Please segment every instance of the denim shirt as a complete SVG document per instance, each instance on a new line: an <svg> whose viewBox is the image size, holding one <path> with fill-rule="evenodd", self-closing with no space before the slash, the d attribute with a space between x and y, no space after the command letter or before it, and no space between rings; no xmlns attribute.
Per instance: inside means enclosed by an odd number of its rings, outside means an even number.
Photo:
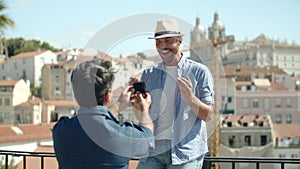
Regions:
<svg viewBox="0 0 300 169"><path fill-rule="evenodd" d="M131 123L133 122L127 121L121 123L116 119L108 109L102 106L97 106L88 108L80 107L77 116L71 118L65 117L61 117L59 121L55 125L52 132L53 136L54 148L57 159L59 165L59 169L100 169L128 169L129 160L133 157L147 156L150 148L154 146L154 139L152 131L148 128Z"/></svg>
<svg viewBox="0 0 300 169"><path fill-rule="evenodd" d="M180 93L176 91L176 110L173 124L172 135L172 165L181 164L195 159L208 152L206 122L197 117L190 107L185 101L181 99ZM213 105L214 101L213 80L209 69L204 65L182 57L180 61L177 65L178 69L178 77L189 77L191 80L193 85L192 89L194 94L198 98L204 103L208 105ZM162 92L164 87L166 76L164 69L165 65L161 62L144 70L140 81L145 81L147 90L150 94L152 99L152 105L150 111L151 117L155 124L160 115L164 111L164 107L163 103L168 100L163 100L163 94Z"/></svg>

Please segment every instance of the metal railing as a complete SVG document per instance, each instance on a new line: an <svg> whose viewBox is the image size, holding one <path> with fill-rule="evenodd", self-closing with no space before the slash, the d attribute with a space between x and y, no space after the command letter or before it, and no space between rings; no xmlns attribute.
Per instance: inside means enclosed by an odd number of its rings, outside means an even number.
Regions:
<svg viewBox="0 0 300 169"><path fill-rule="evenodd" d="M236 164L245 163L249 164L250 163L255 164L255 169L261 169L261 164L271 163L276 165L277 163L281 169L285 169L286 164L299 165L300 168L300 158L278 158L256 157L205 157L204 162L203 169L209 169L213 166L218 163L224 163L231 164L231 169L236 169ZM5 169L9 169L9 157L23 157L22 164L23 162L23 169L26 169L26 163L27 157L33 157L40 158L41 163L40 164L40 169L44 169L44 162L45 158L55 158L55 153L49 152L36 152L18 151L14 151L0 150L0 156L4 156L4 165ZM137 159L132 159L135 160L139 160ZM0 166L0 168L2 167L4 166Z"/></svg>
<svg viewBox="0 0 300 169"><path fill-rule="evenodd" d="M48 157L52 158L56 158L55 153L49 152L35 152L17 151L12 151L0 150L0 156L3 155L5 156L4 161L5 159L4 166L5 168L3 169L10 169L8 168L9 164L9 156L14 157L23 157L23 161L22 159L23 165L23 169L26 169L27 157L33 157L40 158L41 164L40 169L44 169L44 159ZM0 167L1 169L1 165Z"/></svg>

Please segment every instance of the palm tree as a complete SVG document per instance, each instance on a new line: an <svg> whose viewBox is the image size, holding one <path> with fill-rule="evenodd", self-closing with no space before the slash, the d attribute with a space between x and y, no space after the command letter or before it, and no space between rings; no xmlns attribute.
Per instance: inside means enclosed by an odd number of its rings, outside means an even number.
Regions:
<svg viewBox="0 0 300 169"><path fill-rule="evenodd" d="M7 9L7 7L4 2L3 0L0 0L0 54L1 56L4 52L7 58L7 56L8 52L6 46L4 35L4 30L9 27L12 28L15 26L15 22L7 16L8 15L3 14L3 11Z"/></svg>

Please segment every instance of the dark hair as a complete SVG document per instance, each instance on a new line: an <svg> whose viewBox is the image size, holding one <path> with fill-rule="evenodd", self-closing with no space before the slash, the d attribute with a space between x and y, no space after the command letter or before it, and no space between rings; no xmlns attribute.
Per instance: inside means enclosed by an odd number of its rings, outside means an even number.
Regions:
<svg viewBox="0 0 300 169"><path fill-rule="evenodd" d="M115 73L112 66L112 62L108 61L98 58L94 58L94 59L82 62L76 66L71 75L71 79L74 95L79 105L89 107L87 106L104 105L104 99L105 95L112 86L115 77L114 74Z"/></svg>

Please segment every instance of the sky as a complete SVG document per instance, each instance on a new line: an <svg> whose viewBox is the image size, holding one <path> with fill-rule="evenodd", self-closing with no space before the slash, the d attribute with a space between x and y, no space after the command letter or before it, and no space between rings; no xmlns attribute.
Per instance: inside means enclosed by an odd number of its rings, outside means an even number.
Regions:
<svg viewBox="0 0 300 169"><path fill-rule="evenodd" d="M121 54L126 56L143 50L154 49L156 43L146 38L152 35L155 28L155 19L159 18L158 16L178 18L188 24L191 29L195 24L196 17L199 17L201 24L206 31L211 26L215 11L219 14L220 21L225 26L227 35L234 35L236 40L254 39L263 33L271 39L300 44L300 24L299 20L300 16L300 0L188 0L108 0L104 1L96 0L3 0L8 9L3 12L15 22L16 26L12 29L6 29L5 34L6 38L16 38L21 37L25 39L35 39L47 42L57 48L82 48L89 47L95 37L102 39L94 43L108 44L104 49L108 53L117 58ZM186 38L189 38L190 33L189 30L185 30ZM110 40L112 36L116 36L114 40ZM190 42L185 40L187 44ZM138 33L131 33L135 31Z"/></svg>

